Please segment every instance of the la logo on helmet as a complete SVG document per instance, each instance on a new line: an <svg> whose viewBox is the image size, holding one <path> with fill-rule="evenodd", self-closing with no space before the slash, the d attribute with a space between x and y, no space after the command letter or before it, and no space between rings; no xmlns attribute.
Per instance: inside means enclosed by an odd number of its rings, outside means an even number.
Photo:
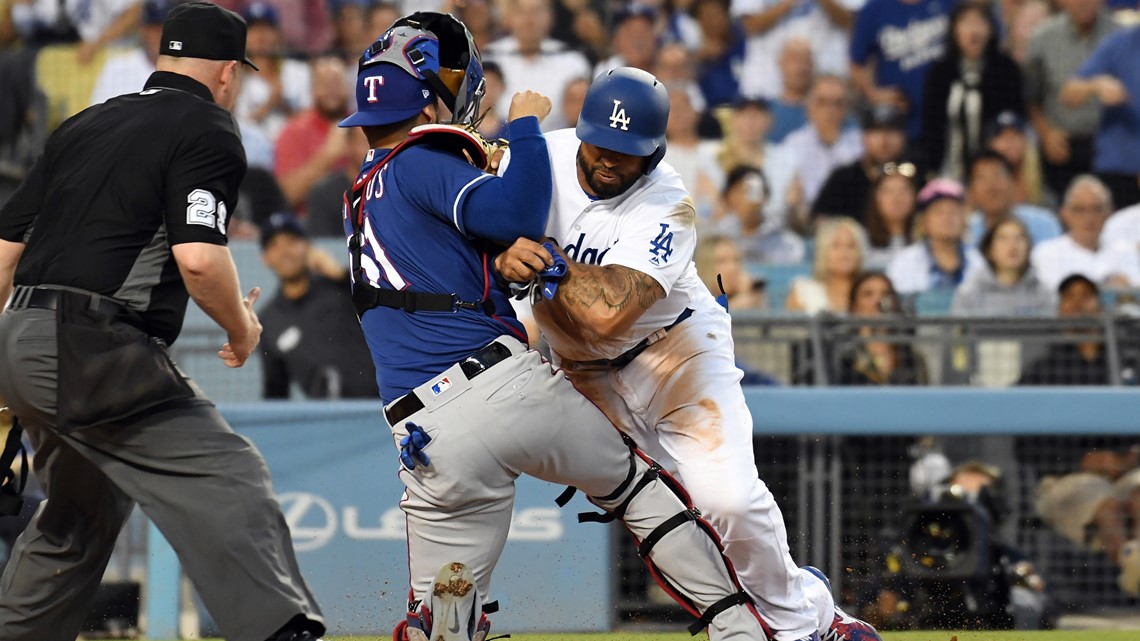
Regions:
<svg viewBox="0 0 1140 641"><path fill-rule="evenodd" d="M628 126L630 122L630 118L626 114L625 109L621 105L621 100L614 99L613 111L609 119L611 128L618 128L620 124L620 129L624 131L628 131Z"/></svg>

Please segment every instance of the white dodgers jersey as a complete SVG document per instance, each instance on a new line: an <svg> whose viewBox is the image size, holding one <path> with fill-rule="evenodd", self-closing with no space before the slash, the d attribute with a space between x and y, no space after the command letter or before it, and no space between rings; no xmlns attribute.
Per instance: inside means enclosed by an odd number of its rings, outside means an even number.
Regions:
<svg viewBox="0 0 1140 641"><path fill-rule="evenodd" d="M546 322L540 326L548 342L561 358L579 361L615 358L659 330L671 324L687 309L720 308L699 277L692 261L696 240L694 204L677 172L664 161L649 175L638 180L626 193L612 199L592 200L579 184L577 172L577 153L580 142L573 129L563 129L546 134L554 178L552 208L546 231L573 261L595 265L621 265L644 273L656 279L667 296L653 305L622 335L609 339L584 340Z"/></svg>

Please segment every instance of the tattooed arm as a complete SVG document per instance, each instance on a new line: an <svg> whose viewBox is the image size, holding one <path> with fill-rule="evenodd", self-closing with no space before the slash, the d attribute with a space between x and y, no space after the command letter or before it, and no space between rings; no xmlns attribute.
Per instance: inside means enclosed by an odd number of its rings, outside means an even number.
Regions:
<svg viewBox="0 0 1140 641"><path fill-rule="evenodd" d="M640 271L620 265L595 266L572 261L564 256L569 268L567 275L559 285L555 298L549 302L552 312L563 316L579 328L585 336L594 335L603 339L615 337L628 330L642 314L665 295L664 289L654 278Z"/></svg>

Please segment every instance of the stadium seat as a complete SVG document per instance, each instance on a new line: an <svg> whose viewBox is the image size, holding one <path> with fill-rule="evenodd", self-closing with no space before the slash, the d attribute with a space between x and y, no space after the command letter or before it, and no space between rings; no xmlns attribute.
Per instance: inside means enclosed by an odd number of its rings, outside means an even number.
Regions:
<svg viewBox="0 0 1140 641"><path fill-rule="evenodd" d="M48 99L49 129L53 129L68 118L89 106L91 95L102 67L109 58L128 50L123 48L104 48L97 52L91 62L86 67L80 67L77 60L77 46L73 44L66 45L54 45L43 48L39 53L36 60L36 82Z"/></svg>

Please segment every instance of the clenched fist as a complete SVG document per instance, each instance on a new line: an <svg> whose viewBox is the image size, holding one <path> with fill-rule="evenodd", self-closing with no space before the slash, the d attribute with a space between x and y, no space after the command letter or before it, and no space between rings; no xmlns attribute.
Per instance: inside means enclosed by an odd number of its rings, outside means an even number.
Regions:
<svg viewBox="0 0 1140 641"><path fill-rule="evenodd" d="M552 107L550 99L541 94L530 91L523 91L515 94L512 99L508 116L508 122L520 118L530 116L536 116L540 122L550 113Z"/></svg>

